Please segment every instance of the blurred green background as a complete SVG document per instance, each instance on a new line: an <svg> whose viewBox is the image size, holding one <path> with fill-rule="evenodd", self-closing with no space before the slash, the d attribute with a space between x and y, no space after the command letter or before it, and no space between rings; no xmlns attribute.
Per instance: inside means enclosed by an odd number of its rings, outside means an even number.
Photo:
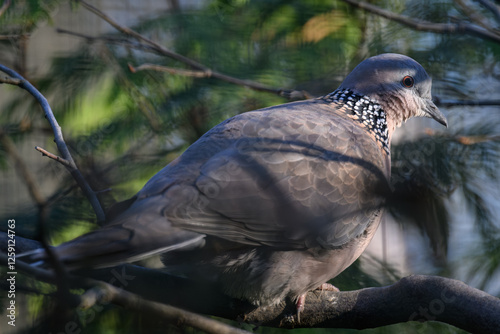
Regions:
<svg viewBox="0 0 500 334"><path fill-rule="evenodd" d="M396 133L392 147L393 183L401 198L391 209L392 213L363 257L333 281L342 291L389 284L410 273L440 275L460 280L500 297L499 151L500 106L445 106L443 102L495 100L500 104L500 43L461 33L445 34L418 31L357 9L340 0L306 1L195 0L133 1L102 0L89 2L121 24L131 28L170 50L194 60L213 70L241 79L254 81L273 88L303 90L316 97L332 92L352 68L369 56L387 52L404 53L420 62L433 78L433 95L448 118L449 129L442 128L425 119L412 120ZM150 177L180 154L193 142L213 126L234 114L290 101L274 94L261 92L212 78L198 78L147 70L132 73L127 67L148 63L189 70L185 64L142 48L137 41L120 33L76 2L41 0L13 1L0 18L0 63L16 70L31 82L48 98L77 164L106 207L133 196ZM39 155L32 147L39 146L57 154L52 132L40 108L24 90L14 86L0 85L0 222L0 230L5 231L7 219L16 219L16 234L33 239L40 239L39 218L44 211L50 242L57 244L97 227L91 207L62 165ZM479 1L440 0L382 1L370 2L388 10L418 20L453 24L458 22L475 25L500 36L500 20ZM82 333L194 333L190 328L178 328L110 306L94 313L79 311L73 316ZM46 333L47 299L26 291L16 333ZM461 333L455 327L434 323L406 323L364 331L368 333ZM26 279L18 284L50 292L54 288ZM355 332L347 330L300 329L292 333ZM257 333L279 333L279 329L259 328ZM2 334L13 330L2 321L0 327ZM57 32L57 28L75 33ZM3 293L0 302L7 302Z"/></svg>

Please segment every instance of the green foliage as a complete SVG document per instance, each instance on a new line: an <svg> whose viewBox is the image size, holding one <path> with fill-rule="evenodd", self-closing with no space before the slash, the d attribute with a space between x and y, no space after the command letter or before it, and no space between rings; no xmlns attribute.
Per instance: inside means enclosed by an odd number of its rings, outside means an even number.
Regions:
<svg viewBox="0 0 500 334"><path fill-rule="evenodd" d="M51 21L50 13L62 2L59 0L21 0L17 1L12 1L8 9L4 14L0 22L0 34L13 34L28 33L34 30L40 22Z"/></svg>

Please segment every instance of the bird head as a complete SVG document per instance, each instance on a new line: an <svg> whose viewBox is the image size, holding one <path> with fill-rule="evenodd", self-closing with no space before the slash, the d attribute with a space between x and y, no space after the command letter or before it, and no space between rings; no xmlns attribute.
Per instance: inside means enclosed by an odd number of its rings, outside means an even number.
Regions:
<svg viewBox="0 0 500 334"><path fill-rule="evenodd" d="M360 63L345 79L339 88L351 90L355 93L366 96L380 104L386 113L388 126L390 133L410 117L430 117L447 127L447 120L432 100L431 92L432 80L421 65L411 58L400 54L387 53L369 58Z"/></svg>

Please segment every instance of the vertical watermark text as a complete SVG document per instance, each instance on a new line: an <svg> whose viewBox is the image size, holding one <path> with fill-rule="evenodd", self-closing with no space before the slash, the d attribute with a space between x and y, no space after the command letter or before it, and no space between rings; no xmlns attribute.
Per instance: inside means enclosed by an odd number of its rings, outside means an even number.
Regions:
<svg viewBox="0 0 500 334"><path fill-rule="evenodd" d="M15 326L16 316L16 301L15 297L16 289L16 277L17 273L15 265L16 263L15 254L16 256L15 231L15 220L10 218L7 222L7 234L8 238L7 253L8 258L7 261L7 266L8 270L6 279L8 284L7 295L8 300L7 313L6 315L8 319L7 321L10 326Z"/></svg>

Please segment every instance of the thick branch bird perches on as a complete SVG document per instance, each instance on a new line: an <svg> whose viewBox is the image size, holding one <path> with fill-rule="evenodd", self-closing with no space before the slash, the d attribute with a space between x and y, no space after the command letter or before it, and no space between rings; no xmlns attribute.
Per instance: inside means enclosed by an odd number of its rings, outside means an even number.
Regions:
<svg viewBox="0 0 500 334"><path fill-rule="evenodd" d="M248 304L231 298L221 293L212 287L188 280L176 277L154 270L131 265L123 265L118 267L95 270L85 274L93 280L69 277L73 287L89 287L97 285L99 290L80 296L80 306L90 308L92 303L112 303L133 311L146 312L170 319L176 314L182 316L184 324L199 328L199 318L193 324L190 320L193 312L216 316L256 325L286 328L352 328L359 329L370 328L410 321L417 327L423 327L427 321L440 321L474 333L497 333L500 327L500 299L467 285L460 281L442 277L417 275L404 278L390 286L340 292L322 291L309 292L307 299L307 306L302 313L300 325L293 316L295 305L291 302L271 306L255 308ZM56 279L50 271L35 268L18 263L17 268L35 279L54 283ZM33 240L16 237L16 244L20 252L38 248L40 244ZM7 234L0 231L0 243L3 253L7 244ZM6 263L6 256L0 252L1 264ZM160 303L176 305L172 308L162 307ZM114 287L109 284L101 284L97 281L112 283L122 289ZM182 309L190 310L184 315ZM128 291L121 294L121 289Z"/></svg>

